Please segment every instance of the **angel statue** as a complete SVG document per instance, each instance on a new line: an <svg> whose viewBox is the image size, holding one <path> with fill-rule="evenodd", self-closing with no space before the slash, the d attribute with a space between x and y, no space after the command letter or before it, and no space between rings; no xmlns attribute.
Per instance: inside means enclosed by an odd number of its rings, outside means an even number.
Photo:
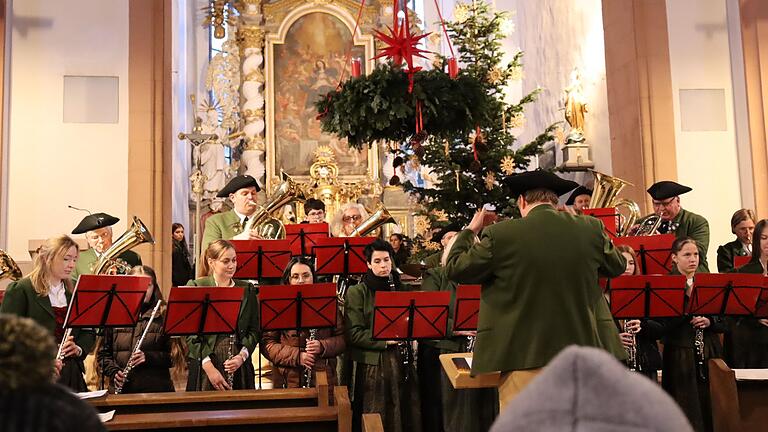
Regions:
<svg viewBox="0 0 768 432"><path fill-rule="evenodd" d="M571 74L571 80L570 84L565 90L565 118L571 128L568 138L572 141L583 141L584 125L585 113L588 112L585 98L583 92L580 73L578 69L574 69Z"/></svg>

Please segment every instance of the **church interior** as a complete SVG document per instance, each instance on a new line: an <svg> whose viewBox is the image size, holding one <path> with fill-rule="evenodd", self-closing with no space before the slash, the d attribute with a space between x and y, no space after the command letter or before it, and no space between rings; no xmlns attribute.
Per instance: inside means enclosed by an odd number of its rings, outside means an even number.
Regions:
<svg viewBox="0 0 768 432"><path fill-rule="evenodd" d="M569 414L571 419L603 418L617 430L634 430L632 420L613 413L635 408L649 430L760 431L768 419L768 173L768 6L765 0L29 0L0 0L0 302L0 314L33 317L35 290L50 315L57 380L64 380L78 358L74 391L126 388L126 394L99 396L85 401L103 416L93 430L216 430L461 431L561 430L558 423L537 423L533 411L574 402L551 388L579 386L575 365L585 361L595 382L615 390L614 405L594 401ZM568 273L574 264L602 305L581 310L598 329L603 306L611 333L583 340L574 327L552 339L564 342L542 362L531 361L549 336L546 324L525 346L518 331L483 336L483 325L505 322L515 305L557 303L561 291L542 289L538 300L522 294L500 301L505 277L509 292L535 290L557 277L525 278L520 272ZM598 218L599 259L614 253L621 261L588 261L587 238L565 243L565 228L523 232L509 241L543 249L522 259L500 245L512 222L538 217L533 189L554 193L553 207L571 223ZM81 324L72 292L77 284L86 309L88 275L95 285L116 274L138 282L148 294L136 303L131 328L144 321L144 332L124 333L125 324L106 324L112 302L126 302L112 281L100 331ZM332 294L331 325L303 326L267 327L291 306L270 307L271 286L293 285L298 267L308 268L308 285ZM188 285L231 289L237 305L231 330L203 333L205 315L225 315L206 290L199 331L172 333L173 291ZM162 342L162 378L122 380L159 360L140 349L143 339ZM377 308L398 308L398 298L380 299L399 288L413 294L398 319ZM2 347L27 345L0 331L0 370L17 363ZM408 336L376 337L377 319L401 324ZM460 328L458 297L475 305L474 327ZM639 284L625 303L645 311L628 314L608 292L629 296L631 283ZM41 291L33 284L56 270L69 275ZM0 378L0 399L9 398L24 385ZM506 400L512 374L528 371L518 392ZM294 317L312 299L292 290ZM379 251L393 261L386 274L376 273ZM633 397L657 402L648 406L617 408ZM427 326L443 327L437 336L413 336ZM495 258L476 268L462 263L485 255ZM419 306L445 300L439 316ZM739 278L700 278L692 274L740 274ZM49 259L48 249L63 242L64 252ZM566 345L604 348L596 354ZM679 282L678 297L662 291ZM25 279L32 294L19 293ZM19 324L0 322L5 332Z"/></svg>

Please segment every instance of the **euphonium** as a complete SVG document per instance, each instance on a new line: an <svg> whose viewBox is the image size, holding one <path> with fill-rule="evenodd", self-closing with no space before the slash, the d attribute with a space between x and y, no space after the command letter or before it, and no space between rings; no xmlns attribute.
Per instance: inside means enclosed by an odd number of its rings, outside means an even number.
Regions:
<svg viewBox="0 0 768 432"><path fill-rule="evenodd" d="M250 218L244 231L256 230L260 238L265 239L280 239L285 238L285 228L283 223L278 219L273 217L272 213L283 207L293 201L298 200L304 201L306 197L304 192L301 188L289 175L282 173L282 182L272 195L264 206L258 206L257 210Z"/></svg>
<svg viewBox="0 0 768 432"><path fill-rule="evenodd" d="M620 199L616 198L623 188L628 185L632 186L632 184L622 179L604 174L594 170L590 170L594 177L594 182L593 191L588 208L626 207L629 213L624 223L617 227L617 234L625 237L640 215L640 210L638 204L631 200L624 198Z"/></svg>
<svg viewBox="0 0 768 432"><path fill-rule="evenodd" d="M384 225L390 223L396 223L395 219L394 219L383 204L379 203L373 214L359 225L350 235L350 237L362 237L367 235Z"/></svg>
<svg viewBox="0 0 768 432"><path fill-rule="evenodd" d="M4 251L0 249L0 280L7 278L16 281L22 277L22 273L19 267L15 261Z"/></svg>
<svg viewBox="0 0 768 432"><path fill-rule="evenodd" d="M117 261L117 257L124 252L142 243L154 243L153 237L149 231L143 223L138 217L134 216L132 223L128 230L124 233L104 252L95 265L93 272L95 274L103 274L110 273L111 270L119 270L120 273L126 273L130 269L124 264Z"/></svg>
<svg viewBox="0 0 768 432"><path fill-rule="evenodd" d="M646 236L659 234L658 231L662 221L661 217L655 214L652 214L647 216L642 219L634 230L630 233L635 236Z"/></svg>

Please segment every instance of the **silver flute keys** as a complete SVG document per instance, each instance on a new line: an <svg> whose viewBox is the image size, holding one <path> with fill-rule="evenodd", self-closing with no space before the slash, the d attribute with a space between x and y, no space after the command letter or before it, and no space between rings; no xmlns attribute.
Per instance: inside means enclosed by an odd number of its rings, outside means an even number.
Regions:
<svg viewBox="0 0 768 432"><path fill-rule="evenodd" d="M625 320L624 325L624 332L631 334L632 337L631 346L627 347L626 349L628 356L627 362L629 363L630 371L634 372L638 370L637 354L637 350L636 335L635 331L629 327L629 320Z"/></svg>
<svg viewBox="0 0 768 432"><path fill-rule="evenodd" d="M60 344L59 345L56 357L56 359L60 360L64 360L63 347L64 345L71 334L72 330L71 326L70 328L66 328Z"/></svg>
<svg viewBox="0 0 768 432"><path fill-rule="evenodd" d="M140 351L141 344L142 344L151 325L157 313L162 302L162 300L158 300L151 314L147 324L140 338L137 342L134 349L131 354L131 358L136 352ZM130 358L126 366L122 371L123 375L123 379L122 383L115 385L115 394L120 394L125 384L127 383L129 375L132 370L133 366L131 359Z"/></svg>
<svg viewBox="0 0 768 432"><path fill-rule="evenodd" d="M311 368L305 368L304 374L303 378L304 388L308 388L312 387L312 383L313 369ZM319 330L313 328L309 330L309 336L306 342L318 339L317 338L317 331Z"/></svg>
<svg viewBox="0 0 768 432"><path fill-rule="evenodd" d="M696 355L696 365L699 381L706 381L705 364L705 351L704 334L704 330L700 328L695 328L695 334L694 343Z"/></svg>
<svg viewBox="0 0 768 432"><path fill-rule="evenodd" d="M229 340L229 344L228 359L232 359L234 355L235 335L234 333L230 335ZM232 389L234 381L234 373L236 372L232 371L234 372L227 373L227 382L230 388L231 389Z"/></svg>

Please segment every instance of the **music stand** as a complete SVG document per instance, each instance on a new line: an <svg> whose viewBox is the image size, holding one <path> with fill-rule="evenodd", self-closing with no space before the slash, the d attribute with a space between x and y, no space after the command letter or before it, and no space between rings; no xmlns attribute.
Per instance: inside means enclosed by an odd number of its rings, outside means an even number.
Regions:
<svg viewBox="0 0 768 432"><path fill-rule="evenodd" d="M745 265L750 262L752 258L749 254L745 256L735 256L733 257L733 261L734 269L737 269Z"/></svg>
<svg viewBox="0 0 768 432"><path fill-rule="evenodd" d="M313 253L316 257L316 275L341 275L346 276L354 274L362 274L366 273L368 269L366 260L364 254L364 248L376 239L373 237L350 237L346 238L332 238L318 239L313 249Z"/></svg>
<svg viewBox="0 0 768 432"><path fill-rule="evenodd" d="M763 288L759 299L756 307L755 316L757 318L768 318L768 277L764 277L763 282Z"/></svg>
<svg viewBox="0 0 768 432"><path fill-rule="evenodd" d="M335 328L337 324L337 297L335 283L318 283L316 284L262 286L259 292L260 322L262 331L295 330L298 338L298 345L302 351L306 349L305 342L302 337L302 330L306 329L329 328Z"/></svg>
<svg viewBox="0 0 768 432"><path fill-rule="evenodd" d="M442 292L398 292L378 291L375 296L372 328L373 340L401 340L406 342L406 361L409 365L413 365L412 341L416 339L445 339L448 321L448 315L451 293L446 291ZM405 381L410 378L410 366L406 370Z"/></svg>
<svg viewBox="0 0 768 432"><path fill-rule="evenodd" d="M736 316L755 315L757 303L765 284L765 276L758 274L715 274L696 274L688 311L688 315L705 315Z"/></svg>
<svg viewBox="0 0 768 432"><path fill-rule="evenodd" d="M686 278L681 275L628 275L611 279L607 281L608 290L610 294L610 305L611 313L615 319L644 319L682 316L684 311L684 303L686 283Z"/></svg>
<svg viewBox="0 0 768 432"><path fill-rule="evenodd" d="M582 209L582 213L596 218L603 222L605 231L612 240L618 237L617 222L617 218L621 216L621 215L615 207L611 207L607 208L588 208Z"/></svg>
<svg viewBox="0 0 768 432"><path fill-rule="evenodd" d="M170 336L197 336L202 348L204 335L224 333L229 334L236 333L238 317L245 287L173 287L168 298L164 332ZM203 359L201 350L197 360L199 367L196 386L197 391L202 389L202 365Z"/></svg>
<svg viewBox="0 0 768 432"><path fill-rule="evenodd" d="M478 323L481 293L481 285L463 285L461 284L457 286L455 307L453 331L476 331Z"/></svg>
<svg viewBox="0 0 768 432"><path fill-rule="evenodd" d="M675 238L674 234L661 234L663 235L618 237L613 240L615 245L628 245L635 251L638 257L642 274L647 275L659 274L664 275L668 274L671 270L671 248Z"/></svg>
<svg viewBox="0 0 768 432"><path fill-rule="evenodd" d="M288 241L292 256L310 256L312 253L312 248L316 245L319 239L329 238L329 226L327 223L303 224L294 224L286 225L286 240Z"/></svg>
<svg viewBox="0 0 768 432"><path fill-rule="evenodd" d="M103 335L104 328L125 327L132 327L136 326L145 294L152 281L150 277L145 275L89 275L79 276L65 319L63 328L98 328ZM103 363L100 388L104 387Z"/></svg>
<svg viewBox="0 0 768 432"><path fill-rule="evenodd" d="M237 269L234 276L235 279L258 280L262 278L280 278L291 257L291 252L288 240L231 240L237 254Z"/></svg>

